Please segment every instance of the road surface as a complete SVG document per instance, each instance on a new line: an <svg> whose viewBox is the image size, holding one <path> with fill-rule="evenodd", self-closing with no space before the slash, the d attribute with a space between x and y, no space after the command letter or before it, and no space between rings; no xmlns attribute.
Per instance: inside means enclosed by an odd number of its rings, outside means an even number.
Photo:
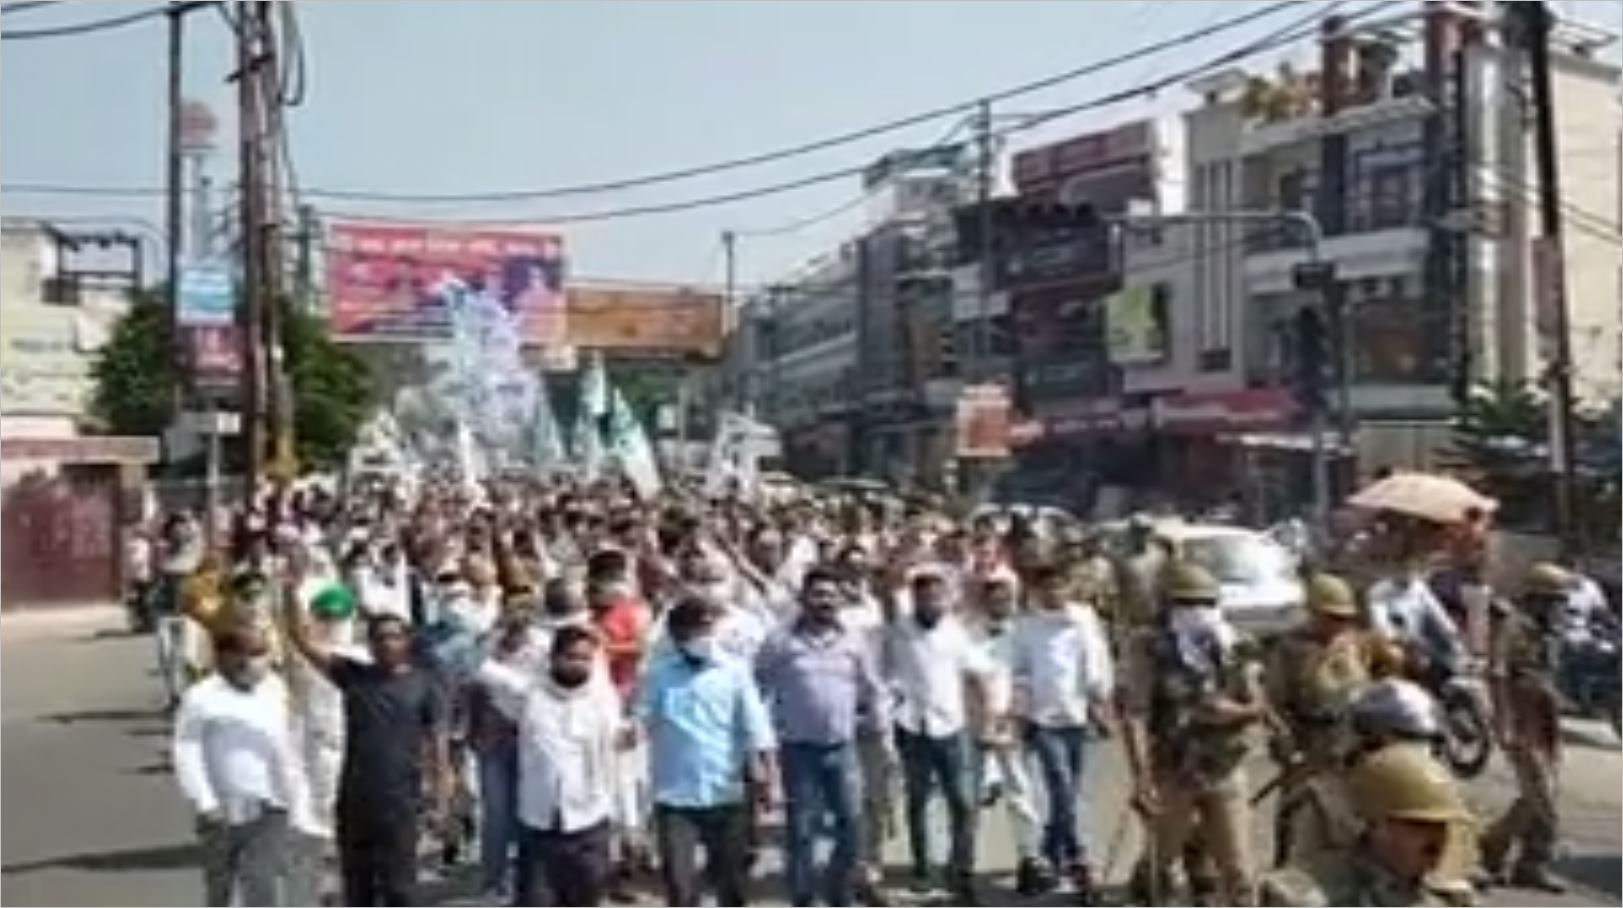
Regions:
<svg viewBox="0 0 1623 908"><path fill-rule="evenodd" d="M0 688L3 692L3 868L0 872L0 902L37 905L198 905L201 893L188 813L176 792L165 757L168 728L160 712L157 682L149 673L150 641L122 636L116 611L102 610L51 616L8 616L0 626ZM1574 888L1561 898L1508 890L1489 893L1488 905L1616 905L1623 897L1620 875L1620 786L1623 758L1609 729L1597 723L1568 723L1569 753L1561 782L1565 854L1559 867ZM1097 750L1088 781L1097 803L1092 834L1096 862L1105 861L1118 824L1125 785L1118 744L1106 743ZM1009 889L1013 842L999 812L982 826L980 862L987 873L982 901L989 904L1019 903ZM1499 810L1511 794L1509 774L1498 760L1483 778L1471 786L1470 797L1479 808ZM450 880L430 879L424 895L443 903L470 904L463 873ZM765 859L759 896L768 903L784 898L776 859ZM1113 879L1122 879L1138 845L1130 823L1116 852ZM904 866L901 842L891 843L894 866Z"/></svg>

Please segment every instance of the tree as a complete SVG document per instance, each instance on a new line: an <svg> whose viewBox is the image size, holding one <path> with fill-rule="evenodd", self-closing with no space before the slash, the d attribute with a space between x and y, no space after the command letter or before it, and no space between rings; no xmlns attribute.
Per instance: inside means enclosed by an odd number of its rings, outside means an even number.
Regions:
<svg viewBox="0 0 1623 908"><path fill-rule="evenodd" d="M168 344L167 309L162 291L140 291L133 296L131 308L115 327L112 335L100 351L92 369L94 388L91 404L92 412L114 434L153 436L161 434L169 423L177 372L173 354Z"/></svg>
<svg viewBox="0 0 1623 908"><path fill-rule="evenodd" d="M351 352L332 342L319 318L283 302L282 341L295 404L295 428L300 462L305 467L328 468L341 463L370 407L370 387L365 364ZM138 292L93 366L93 412L113 434L160 435L169 424L177 370L168 343L168 313L162 289Z"/></svg>
<svg viewBox="0 0 1623 908"><path fill-rule="evenodd" d="M371 387L367 368L359 357L330 339L321 318L283 302L282 340L295 403L295 429L300 463L306 467L329 468L342 464L372 406Z"/></svg>

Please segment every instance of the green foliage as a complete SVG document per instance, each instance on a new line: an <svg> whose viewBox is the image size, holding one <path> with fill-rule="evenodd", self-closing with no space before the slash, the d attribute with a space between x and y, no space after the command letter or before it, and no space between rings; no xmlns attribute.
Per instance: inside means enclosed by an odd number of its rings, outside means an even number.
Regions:
<svg viewBox="0 0 1623 908"><path fill-rule="evenodd" d="M282 336L288 372L294 390L297 451L301 465L307 468L327 469L341 465L372 405L370 383L365 363L350 351L330 340L321 318L284 303Z"/></svg>
<svg viewBox="0 0 1623 908"><path fill-rule="evenodd" d="M92 412L111 432L118 434L157 436L168 426L176 375L175 363L168 344L167 308L161 292L143 291L133 296L131 309L116 326L112 336L91 367L94 386L91 404Z"/></svg>
<svg viewBox="0 0 1623 908"><path fill-rule="evenodd" d="M1544 394L1533 385L1508 381L1501 381L1475 387L1455 417L1453 453L1461 464L1482 475L1483 480L1490 483L1524 472L1530 453L1542 447L1548 440L1548 402Z"/></svg>
<svg viewBox="0 0 1623 908"><path fill-rule="evenodd" d="M365 364L351 352L331 341L320 318L284 303L282 340L295 403L295 431L300 465L309 468L330 468L341 463L370 407L370 387ZM169 424L176 369L168 347L167 308L162 290L141 291L94 363L93 412L113 434L160 435Z"/></svg>
<svg viewBox="0 0 1623 908"><path fill-rule="evenodd" d="M1553 476L1548 465L1550 400L1536 385L1501 382L1476 387L1455 418L1451 460L1474 484L1500 500L1499 522L1515 526L1547 526L1553 518ZM1575 414L1575 454L1578 482L1578 509L1592 539L1616 539L1619 504L1619 401L1614 401L1605 408Z"/></svg>

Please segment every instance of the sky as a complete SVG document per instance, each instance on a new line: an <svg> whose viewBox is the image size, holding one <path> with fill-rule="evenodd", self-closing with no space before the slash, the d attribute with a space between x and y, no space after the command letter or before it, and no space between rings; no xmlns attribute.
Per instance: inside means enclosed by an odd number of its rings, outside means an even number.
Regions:
<svg viewBox="0 0 1623 908"><path fill-rule="evenodd" d="M641 175L769 151L974 98L1264 8L1267 2L947 0L750 0L671 2L489 2L485 0L305 0L298 7L308 66L307 100L288 114L298 181L308 187L423 193L465 193L543 188ZM120 29L63 39L0 42L0 181L107 187L162 186L166 50L161 17ZM722 280L721 233L738 230L737 265L741 284L768 281L855 231L862 208L775 237L752 235L838 208L861 195L856 176L788 193L674 214L562 226L575 274L592 278L704 283ZM315 202L320 215L379 214L407 217L516 218L546 225L549 216L699 198L864 165L890 149L936 142L955 122L946 119L785 161L631 191L496 205ZM1326 3L1306 2L1245 27L998 105L997 112L1013 114L1064 106L1154 80L1301 20ZM218 185L234 180L230 30L207 8L188 17L185 90L221 114L221 151L211 165ZM4 215L73 218L135 217L161 224L161 201L103 196L48 196L6 191L0 200ZM1011 139L1013 150L1193 104L1191 93L1176 85L1155 95L1062 119ZM4 14L4 31L55 26L144 9L153 3L71 1ZM1618 3L1568 1L1558 10L1619 28Z"/></svg>

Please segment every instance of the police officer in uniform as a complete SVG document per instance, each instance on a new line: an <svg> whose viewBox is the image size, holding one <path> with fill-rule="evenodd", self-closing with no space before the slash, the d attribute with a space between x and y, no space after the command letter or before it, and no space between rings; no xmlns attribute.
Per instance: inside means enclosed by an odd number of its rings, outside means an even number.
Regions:
<svg viewBox="0 0 1623 908"><path fill-rule="evenodd" d="M1247 732L1268 715L1256 647L1231 628L1218 608L1218 584L1207 570L1187 562L1171 562L1162 582L1167 602L1156 622L1127 644L1126 677L1118 690L1126 722L1126 744L1135 787L1133 802L1149 825L1147 851L1136 875L1135 886L1148 904L1163 904L1170 882L1169 868L1198 829L1203 853L1215 865L1221 905L1249 905L1255 900L1250 850L1251 826L1249 791L1243 766L1248 752Z"/></svg>
<svg viewBox="0 0 1623 908"><path fill-rule="evenodd" d="M1495 625L1489 655L1489 671L1497 732L1517 780L1518 796L1512 805L1490 828L1482 839L1482 866L1490 878L1502 879L1513 848L1517 861L1507 877L1511 885L1553 892L1563 892L1564 886L1550 874L1549 866L1557 834L1556 769L1559 757L1559 700L1555 684L1559 615L1572 581L1564 569L1546 562L1530 567L1519 606L1504 607Z"/></svg>
<svg viewBox="0 0 1623 908"><path fill-rule="evenodd" d="M1261 904L1281 906L1437 906L1473 904L1470 890L1435 884L1432 876L1443 860L1453 826L1470 819L1455 781L1446 768L1422 748L1398 743L1364 757L1349 774L1348 786L1363 829L1351 848L1321 853L1265 876L1260 886Z"/></svg>
<svg viewBox="0 0 1623 908"><path fill-rule="evenodd" d="M1308 626L1288 636L1275 651L1275 659L1269 673L1271 699L1288 732L1288 739L1275 739L1280 770L1275 842L1275 864L1287 862L1292 846L1300 841L1292 834L1297 821L1308 821L1324 807L1323 789L1341 784L1338 776L1351 750L1350 708L1357 693L1370 682L1371 638L1358 627L1359 610L1352 590L1340 577L1320 573L1308 579L1306 599L1311 618Z"/></svg>

